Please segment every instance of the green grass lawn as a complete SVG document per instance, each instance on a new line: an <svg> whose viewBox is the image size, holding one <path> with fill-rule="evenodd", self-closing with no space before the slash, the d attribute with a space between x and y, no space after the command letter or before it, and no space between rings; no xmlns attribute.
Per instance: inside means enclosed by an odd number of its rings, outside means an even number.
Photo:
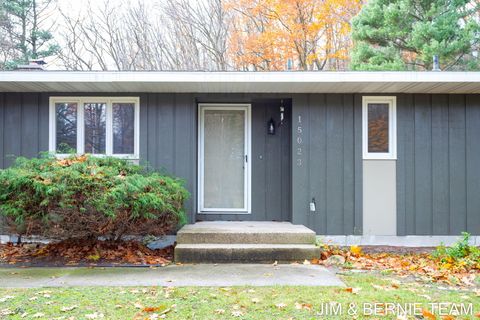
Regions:
<svg viewBox="0 0 480 320"><path fill-rule="evenodd" d="M24 289L0 289L0 319L146 319L220 319L238 318L249 319L353 319L352 315L348 313L350 304L356 304L358 319L397 319L397 315L363 317L362 304L396 303L413 308L414 304L422 304L421 308L432 309L430 303L464 303L467 312L470 303L474 315L480 312L480 296L472 290L456 290L438 285L399 280L392 275L345 273L341 277L352 290L343 288L315 287L247 287L213 288L190 287L178 288L146 287L91 287ZM324 315L328 311L339 310L340 305L342 314L338 316ZM474 319L477 317L466 315L457 319ZM444 310L451 311L451 305Z"/></svg>

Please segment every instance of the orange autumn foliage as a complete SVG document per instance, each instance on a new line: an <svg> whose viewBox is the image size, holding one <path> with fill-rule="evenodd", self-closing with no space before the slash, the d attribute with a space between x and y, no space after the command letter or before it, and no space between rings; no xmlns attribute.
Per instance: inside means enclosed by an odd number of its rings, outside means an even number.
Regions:
<svg viewBox="0 0 480 320"><path fill-rule="evenodd" d="M341 70L346 68L349 50L351 46L350 31L350 19L357 14L361 8L362 0L226 0L225 9L233 13L233 18L229 40L229 56L236 70Z"/></svg>

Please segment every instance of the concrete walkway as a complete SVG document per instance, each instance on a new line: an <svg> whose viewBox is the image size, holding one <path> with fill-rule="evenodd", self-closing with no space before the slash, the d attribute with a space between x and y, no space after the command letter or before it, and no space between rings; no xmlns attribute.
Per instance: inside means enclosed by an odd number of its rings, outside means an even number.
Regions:
<svg viewBox="0 0 480 320"><path fill-rule="evenodd" d="M30 288L39 287L101 286L247 286L272 286L279 285L302 286L344 286L343 282L330 271L321 266L311 265L280 264L275 266L263 264L198 264L194 265L172 265L160 268L76 268L0 268L0 287Z"/></svg>

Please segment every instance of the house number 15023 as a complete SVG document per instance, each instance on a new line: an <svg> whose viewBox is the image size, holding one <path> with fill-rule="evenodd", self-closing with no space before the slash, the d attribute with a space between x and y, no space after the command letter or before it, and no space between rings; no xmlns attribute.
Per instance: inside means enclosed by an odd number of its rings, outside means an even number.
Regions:
<svg viewBox="0 0 480 320"><path fill-rule="evenodd" d="M300 114L298 117L296 132L296 144L297 142L296 151L296 165L300 167L303 165L303 135L302 118Z"/></svg>

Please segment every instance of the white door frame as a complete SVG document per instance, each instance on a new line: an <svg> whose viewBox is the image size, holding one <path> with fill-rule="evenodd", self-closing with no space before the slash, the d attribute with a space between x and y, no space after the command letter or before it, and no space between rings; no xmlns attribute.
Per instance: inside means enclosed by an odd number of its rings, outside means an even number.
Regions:
<svg viewBox="0 0 480 320"><path fill-rule="evenodd" d="M225 103L198 103L198 156L197 160L198 164L198 213L203 214L218 214L222 213L229 214L251 214L251 104ZM204 124L204 110L245 110L245 155L244 159L245 163L244 178L244 208L205 208L204 205Z"/></svg>

